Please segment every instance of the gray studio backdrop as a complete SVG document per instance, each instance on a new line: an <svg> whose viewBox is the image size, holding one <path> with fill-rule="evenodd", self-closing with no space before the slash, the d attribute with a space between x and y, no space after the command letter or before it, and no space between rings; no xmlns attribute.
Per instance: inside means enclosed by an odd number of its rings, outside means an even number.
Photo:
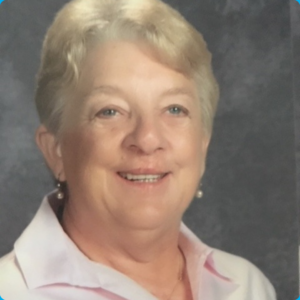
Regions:
<svg viewBox="0 0 300 300"><path fill-rule="evenodd" d="M195 27L203 33L214 56L214 69L221 88L221 99L218 111L203 185L204 197L200 200L195 200L186 214L185 221L207 244L247 258L261 268L275 286L279 300L295 300L298 296L298 212L300 173L300 129L300 54L300 5L294 0L183 0L168 0L172 5L180 10ZM44 195L54 187L41 156L37 150L33 138L38 122L33 103L34 77L37 70L42 39L56 12L67 0L5 0L0 7L0 257L12 249L13 243L33 217Z"/></svg>

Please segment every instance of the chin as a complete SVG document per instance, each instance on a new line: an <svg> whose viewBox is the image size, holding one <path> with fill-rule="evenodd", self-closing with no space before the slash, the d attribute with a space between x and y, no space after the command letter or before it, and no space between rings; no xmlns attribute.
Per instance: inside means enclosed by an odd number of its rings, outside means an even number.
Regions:
<svg viewBox="0 0 300 300"><path fill-rule="evenodd" d="M173 226L176 224L180 224L180 219L181 221L182 214L171 215L170 212L164 213L161 210L157 211L149 211L139 212L133 215L132 214L125 216L119 217L118 219L121 225L125 227L137 230L153 230L165 227Z"/></svg>

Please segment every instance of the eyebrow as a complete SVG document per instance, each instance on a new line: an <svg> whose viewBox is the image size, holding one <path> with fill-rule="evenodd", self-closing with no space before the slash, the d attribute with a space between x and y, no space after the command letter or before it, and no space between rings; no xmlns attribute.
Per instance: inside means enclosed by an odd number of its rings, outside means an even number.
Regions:
<svg viewBox="0 0 300 300"><path fill-rule="evenodd" d="M95 94L99 94L97 93L104 94L113 95L115 94L122 95L124 94L121 89L118 88L118 87L107 85L101 85L103 86L98 86L93 88L91 92L87 93L84 98L89 98L93 96Z"/></svg>
<svg viewBox="0 0 300 300"><path fill-rule="evenodd" d="M162 93L162 96L171 96L184 95L193 98L195 97L195 94L189 89L182 87L180 88L171 88Z"/></svg>
<svg viewBox="0 0 300 300"><path fill-rule="evenodd" d="M96 87L92 89L92 91L85 95L85 99L92 97L94 94L98 94L98 93L102 94L115 95L119 95L124 96L125 94L122 90L116 86L105 85L101 85ZM175 87L177 88L172 88L168 89L161 94L160 97L176 96L180 95L184 95L189 97L190 98L195 98L195 94L189 89L182 87Z"/></svg>

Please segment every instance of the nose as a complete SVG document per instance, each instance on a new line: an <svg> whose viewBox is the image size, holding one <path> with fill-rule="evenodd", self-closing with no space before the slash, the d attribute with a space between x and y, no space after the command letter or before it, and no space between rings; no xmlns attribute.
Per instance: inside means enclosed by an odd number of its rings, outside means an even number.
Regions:
<svg viewBox="0 0 300 300"><path fill-rule="evenodd" d="M136 152L140 154L146 155L150 155L160 150L166 149L167 142L165 138L163 133L163 129L159 121L153 117L144 117L146 116L137 118L135 121L130 132L127 135L124 141L124 144L126 148Z"/></svg>

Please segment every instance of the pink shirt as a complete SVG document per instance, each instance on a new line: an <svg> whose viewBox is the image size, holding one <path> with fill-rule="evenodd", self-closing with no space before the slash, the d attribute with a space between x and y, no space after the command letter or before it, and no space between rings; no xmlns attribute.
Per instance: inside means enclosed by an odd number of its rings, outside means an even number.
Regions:
<svg viewBox="0 0 300 300"><path fill-rule="evenodd" d="M80 300L84 299L93 300L155 300L155 297L127 276L107 266L89 260L76 246L63 230L54 212L49 203L49 199L45 197L35 217L14 245L14 250L0 260L0 296L5 300ZM187 263L187 268L194 300L272 300L276 299L273 287L260 271L249 262L236 256L209 247L200 241L183 223L180 234L179 245L185 255Z"/></svg>

